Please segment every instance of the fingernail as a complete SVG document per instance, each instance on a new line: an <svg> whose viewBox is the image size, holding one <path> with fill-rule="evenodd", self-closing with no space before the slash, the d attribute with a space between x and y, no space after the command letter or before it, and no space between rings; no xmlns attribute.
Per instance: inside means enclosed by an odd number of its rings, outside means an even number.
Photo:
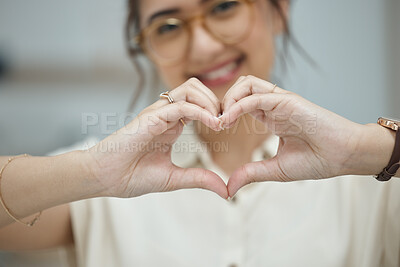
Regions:
<svg viewBox="0 0 400 267"><path fill-rule="evenodd" d="M220 130L225 130L225 128L224 128L222 120L221 121L218 117L219 121L219 126Z"/></svg>

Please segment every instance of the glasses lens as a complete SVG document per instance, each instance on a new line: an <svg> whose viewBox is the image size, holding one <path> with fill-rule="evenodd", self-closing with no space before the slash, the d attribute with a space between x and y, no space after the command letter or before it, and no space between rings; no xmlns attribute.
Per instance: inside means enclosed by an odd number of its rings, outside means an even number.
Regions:
<svg viewBox="0 0 400 267"><path fill-rule="evenodd" d="M246 34L249 30L251 18L251 13L250 6L242 1L234 0L221 0L211 5L211 6L206 16L205 22L208 28L216 37L220 38L223 42L228 43L234 43L240 41Z"/></svg>
<svg viewBox="0 0 400 267"><path fill-rule="evenodd" d="M187 30L181 21L177 19L171 18L155 24L152 28L149 34L148 39L149 46L152 52L159 58L163 60L174 60L180 57L184 52L186 47L185 47L189 40L189 34Z"/></svg>

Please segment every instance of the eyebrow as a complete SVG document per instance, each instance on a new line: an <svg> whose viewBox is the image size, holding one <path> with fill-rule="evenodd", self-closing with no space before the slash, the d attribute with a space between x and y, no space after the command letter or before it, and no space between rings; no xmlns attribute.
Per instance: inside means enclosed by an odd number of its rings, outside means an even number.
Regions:
<svg viewBox="0 0 400 267"><path fill-rule="evenodd" d="M147 22L147 25L150 25L152 21L156 19L158 17L167 15L174 14L178 13L180 10L179 8L172 8L174 9L169 9L156 12L150 16Z"/></svg>
<svg viewBox="0 0 400 267"><path fill-rule="evenodd" d="M152 21L153 21L158 17L168 15L175 14L181 11L180 10L179 8L172 8L170 9L162 10L154 13L154 14L151 15L147 21L147 25L150 25ZM210 1L211 0L199 0L200 4L203 4Z"/></svg>

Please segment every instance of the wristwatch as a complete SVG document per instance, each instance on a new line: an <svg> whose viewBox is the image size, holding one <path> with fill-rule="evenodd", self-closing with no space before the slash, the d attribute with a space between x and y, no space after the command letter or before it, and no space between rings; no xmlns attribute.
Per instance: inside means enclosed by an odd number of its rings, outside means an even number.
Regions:
<svg viewBox="0 0 400 267"><path fill-rule="evenodd" d="M382 172L376 175L375 178L380 181L387 181L391 179L391 177L395 175L400 166L400 121L395 119L380 117L377 122L378 124L382 126L390 129L397 132L396 133L395 145L394 147L391 158L388 165L382 170Z"/></svg>

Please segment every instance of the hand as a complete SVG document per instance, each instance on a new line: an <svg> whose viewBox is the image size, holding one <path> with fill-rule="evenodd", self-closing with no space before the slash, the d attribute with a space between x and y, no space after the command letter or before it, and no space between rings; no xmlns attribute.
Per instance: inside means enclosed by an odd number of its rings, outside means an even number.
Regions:
<svg viewBox="0 0 400 267"><path fill-rule="evenodd" d="M230 197L234 195L240 188L249 183L264 181L292 181L308 179L317 179L349 174L369 174L379 172L376 163L376 158L372 158L366 151L372 146L365 145L365 140L371 136L366 137L365 132L374 132L377 137L385 131L381 126L371 125L361 125L350 121L334 113L320 107L295 94L277 87L270 83L252 76L240 77L237 82L226 94L222 102L223 115L221 119L224 126L230 128L241 115L248 113L265 124L272 133L280 137L278 152L273 158L258 162L248 163L234 171L227 185ZM389 162L384 156L379 165L384 168L383 162Z"/></svg>
<svg viewBox="0 0 400 267"><path fill-rule="evenodd" d="M211 190L224 198L228 198L226 185L218 175L208 170L197 168L184 169L176 166L171 162L171 152L172 146L182 132L183 126L179 119L183 118L187 122L191 120L198 120L215 131L220 130L220 122L217 117L220 109L219 99L209 89L196 79L191 79L170 92L170 96L174 99L175 103L171 104L165 99L161 99L145 109L134 119L129 124L108 137L89 150L90 158L92 163L91 168L95 178L104 188L103 195L121 197L134 197L153 192L161 192L187 188L201 188Z"/></svg>

